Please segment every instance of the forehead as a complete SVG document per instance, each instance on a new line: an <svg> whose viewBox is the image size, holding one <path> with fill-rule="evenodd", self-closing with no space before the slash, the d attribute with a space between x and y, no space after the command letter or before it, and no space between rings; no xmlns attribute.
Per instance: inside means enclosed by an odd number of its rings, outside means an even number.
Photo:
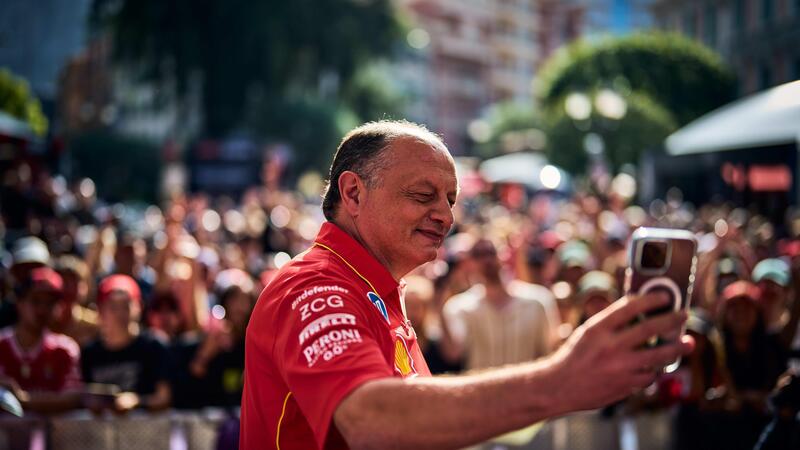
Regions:
<svg viewBox="0 0 800 450"><path fill-rule="evenodd" d="M414 137L399 137L393 141L388 150L387 156L388 160L386 176L400 181L405 185L424 183L447 186L452 189L457 189L457 180L453 158L445 147L439 143L431 142Z"/></svg>

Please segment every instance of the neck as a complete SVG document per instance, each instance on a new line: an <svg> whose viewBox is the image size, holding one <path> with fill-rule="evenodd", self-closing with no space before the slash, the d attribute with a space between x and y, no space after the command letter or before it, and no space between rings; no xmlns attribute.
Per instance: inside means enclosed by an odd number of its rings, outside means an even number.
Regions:
<svg viewBox="0 0 800 450"><path fill-rule="evenodd" d="M389 271L395 281L398 281L414 267L407 269L399 267L396 267L391 263L389 259L384 257L373 250L362 237L355 222L352 218L345 218L337 217L331 221L334 224L344 231L353 238L374 258Z"/></svg>
<svg viewBox="0 0 800 450"><path fill-rule="evenodd" d="M127 346L139 333L138 325L131 323L127 328L106 330L102 335L102 339L106 347L113 349L118 349Z"/></svg>
<svg viewBox="0 0 800 450"><path fill-rule="evenodd" d="M501 283L497 282L488 281L484 286L485 290L486 299L491 303L495 305L500 306L504 305L508 302L509 298L509 294L505 288Z"/></svg>
<svg viewBox="0 0 800 450"><path fill-rule="evenodd" d="M21 348L25 350L29 350L39 344L41 341L43 333L43 330L34 330L29 327L26 327L21 325L17 325L16 330L16 339Z"/></svg>

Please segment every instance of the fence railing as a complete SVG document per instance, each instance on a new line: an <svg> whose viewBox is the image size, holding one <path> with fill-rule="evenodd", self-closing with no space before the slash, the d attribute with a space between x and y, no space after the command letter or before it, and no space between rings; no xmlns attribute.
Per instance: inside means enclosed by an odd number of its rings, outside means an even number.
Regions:
<svg viewBox="0 0 800 450"><path fill-rule="evenodd" d="M203 412L168 412L157 414L136 413L125 416L110 416L98 417L84 411L51 418L0 418L0 449L23 450L215 450L218 444L220 428L229 416L215 409ZM603 418L598 413L588 412L564 417L506 435L474 448L484 450L524 449L547 450L670 450L672 421L667 411L624 418Z"/></svg>

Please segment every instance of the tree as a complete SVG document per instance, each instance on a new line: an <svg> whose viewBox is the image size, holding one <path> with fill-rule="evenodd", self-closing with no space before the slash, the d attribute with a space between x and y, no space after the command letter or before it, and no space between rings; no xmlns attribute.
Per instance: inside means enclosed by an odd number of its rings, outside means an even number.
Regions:
<svg viewBox="0 0 800 450"><path fill-rule="evenodd" d="M548 108L560 104L566 96L575 91L589 92L601 88L610 87L624 94L630 91L646 94L672 114L679 127L735 98L735 79L730 69L725 66L719 56L704 46L680 35L652 32L609 38L596 42L579 41L558 52L546 65L540 73L538 93L543 104Z"/></svg>
<svg viewBox="0 0 800 450"><path fill-rule="evenodd" d="M180 95L184 94L192 78L199 75L202 80L202 93L205 130L210 136L220 136L244 124L254 111L266 112L261 106L282 98L301 98L308 95L325 96L348 89L357 70L377 55L387 53L401 33L401 27L395 16L390 0L303 0L289 1L249 0L95 0L92 9L92 22L97 29L112 31L116 61L138 68L145 80L174 82ZM260 120L278 119L282 111L266 111L269 115Z"/></svg>
<svg viewBox="0 0 800 450"><path fill-rule="evenodd" d="M48 126L48 122L41 109L41 105L39 101L31 92L28 83L24 79L14 76L8 69L0 69L0 111L3 111L12 116L27 123L36 135L42 136L46 133Z"/></svg>
<svg viewBox="0 0 800 450"><path fill-rule="evenodd" d="M509 152L524 150L542 150L546 144L545 136L542 130L543 126L542 119L533 105L512 101L504 101L493 105L487 109L483 119L473 123L471 130L472 137L476 142L476 150L479 155L486 158Z"/></svg>
<svg viewBox="0 0 800 450"><path fill-rule="evenodd" d="M574 173L582 173L589 162L586 142L587 136L593 136L594 144L589 143L589 147L601 145L602 150L595 147L595 151L601 150L602 156L613 171L617 171L624 163L637 163L640 152L662 141L678 127L671 114L647 96L640 94L631 94L623 98L626 110L624 116L617 118L604 117L595 107L587 117L576 120L568 115L564 108L553 108L548 116L547 128L548 132L547 153L550 162ZM596 100L597 94L588 97L592 100Z"/></svg>
<svg viewBox="0 0 800 450"><path fill-rule="evenodd" d="M78 136L70 140L69 144L71 161L75 177L90 177L96 182L98 192L102 192L105 200L116 201L135 199L151 202L157 201L161 162L160 148L149 141L122 136L106 131L93 131Z"/></svg>

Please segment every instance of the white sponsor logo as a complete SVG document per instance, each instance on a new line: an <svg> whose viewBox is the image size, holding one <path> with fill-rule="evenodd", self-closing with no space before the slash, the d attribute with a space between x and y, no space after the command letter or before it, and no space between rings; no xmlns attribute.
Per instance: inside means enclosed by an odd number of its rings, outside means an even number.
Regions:
<svg viewBox="0 0 800 450"><path fill-rule="evenodd" d="M324 361L329 361L341 354L346 350L350 344L363 342L358 330L354 329L343 329L341 330L332 330L316 339L312 344L303 349L303 353L308 363L308 367L312 367L316 363L321 356Z"/></svg>
<svg viewBox="0 0 800 450"><path fill-rule="evenodd" d="M341 325L356 325L356 318L353 314L339 313L336 314L328 314L313 321L306 326L300 333L298 337L300 345L301 344L321 331L332 326Z"/></svg>
<svg viewBox="0 0 800 450"><path fill-rule="evenodd" d="M301 315L301 321L304 321L310 317L314 313L318 313L324 311L327 307L336 308L341 308L343 305L343 300L341 296L337 295L332 295L325 298L321 297L313 300L305 304L301 305L300 309Z"/></svg>
<svg viewBox="0 0 800 450"><path fill-rule="evenodd" d="M304 290L297 298L293 301L291 306L292 310L296 309L297 304L308 298L317 294L322 294L332 292L337 292L346 294L350 292L345 288L338 286L316 286L312 288Z"/></svg>

